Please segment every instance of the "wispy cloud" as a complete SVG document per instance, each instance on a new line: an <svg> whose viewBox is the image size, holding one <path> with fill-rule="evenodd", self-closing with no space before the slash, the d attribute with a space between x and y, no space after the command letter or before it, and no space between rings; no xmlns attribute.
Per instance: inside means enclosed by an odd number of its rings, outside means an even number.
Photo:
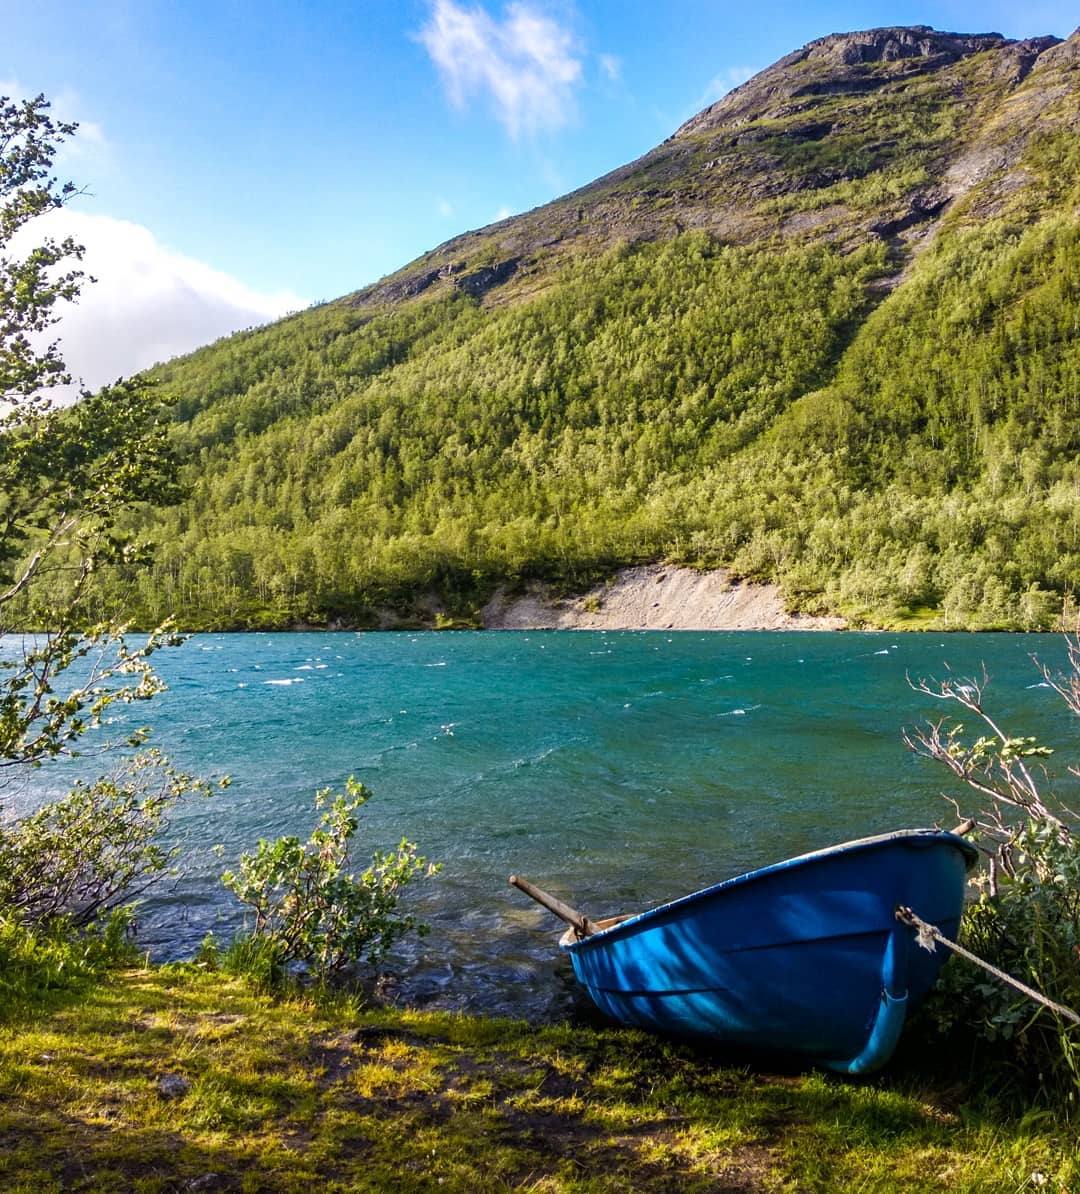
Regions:
<svg viewBox="0 0 1080 1194"><path fill-rule="evenodd" d="M100 156L110 150L103 126L100 122L87 119L84 113L85 105L78 93L66 87L51 97L52 110L58 120L78 123L78 134L66 142L63 151L70 158L83 158Z"/></svg>
<svg viewBox="0 0 1080 1194"><path fill-rule="evenodd" d="M743 66L734 66L727 68L712 78L694 103L692 112L696 113L716 102L733 89L750 79L757 72L754 68Z"/></svg>
<svg viewBox="0 0 1080 1194"><path fill-rule="evenodd" d="M57 239L70 235L87 250L81 267L98 281L85 283L79 302L65 308L60 322L50 330L47 340L58 339L70 371L92 390L241 329L267 322L308 303L288 291L270 294L256 291L231 275L164 247L146 227L108 217L63 209L41 217L21 231L11 249L21 255L47 235Z"/></svg>
<svg viewBox="0 0 1080 1194"><path fill-rule="evenodd" d="M611 82L617 82L621 79L622 63L621 59L614 55L608 54L601 54L598 59L601 70L607 79Z"/></svg>
<svg viewBox="0 0 1080 1194"><path fill-rule="evenodd" d="M86 119L83 100L74 89L67 87L48 97L51 117L60 122L75 122L79 125L77 135L66 140L59 149L56 162L62 170L66 160L94 158L106 153L109 147L103 126L100 122ZM0 78L0 94L16 101L34 99L38 92L32 92L16 77Z"/></svg>
<svg viewBox="0 0 1080 1194"><path fill-rule="evenodd" d="M12 100L19 100L32 97L25 94L23 86L17 78L10 77L0 77L0 96L4 96Z"/></svg>
<svg viewBox="0 0 1080 1194"><path fill-rule="evenodd" d="M469 8L450 0L435 0L427 23L418 35L441 76L451 102L463 108L474 95L486 96L511 138L565 126L574 115L574 91L582 77L582 63L573 33L541 10L525 2L509 3L498 20L479 4Z"/></svg>

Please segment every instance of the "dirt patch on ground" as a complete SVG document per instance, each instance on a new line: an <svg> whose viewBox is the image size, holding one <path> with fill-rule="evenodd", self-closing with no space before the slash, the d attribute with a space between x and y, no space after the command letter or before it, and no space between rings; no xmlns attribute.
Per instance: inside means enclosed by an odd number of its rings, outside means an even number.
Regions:
<svg viewBox="0 0 1080 1194"><path fill-rule="evenodd" d="M649 565L622 569L610 583L599 586L580 596L558 600L545 585L533 584L524 593L512 596L500 589L481 611L482 624L485 629L830 630L845 629L845 620L833 617L810 617L787 613L776 586L752 584L735 580L722 570L702 574L691 569L658 565Z"/></svg>

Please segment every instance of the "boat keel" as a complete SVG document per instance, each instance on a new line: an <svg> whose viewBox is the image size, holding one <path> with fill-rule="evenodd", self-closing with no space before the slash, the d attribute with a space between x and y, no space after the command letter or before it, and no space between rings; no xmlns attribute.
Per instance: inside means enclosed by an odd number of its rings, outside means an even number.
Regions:
<svg viewBox="0 0 1080 1194"><path fill-rule="evenodd" d="M911 932L898 924L890 933L882 964L882 987L879 1005L864 1048L857 1056L848 1060L830 1060L823 1063L830 1069L846 1074L866 1074L881 1068L891 1057L896 1047L906 1019L908 1003L907 980L907 966Z"/></svg>

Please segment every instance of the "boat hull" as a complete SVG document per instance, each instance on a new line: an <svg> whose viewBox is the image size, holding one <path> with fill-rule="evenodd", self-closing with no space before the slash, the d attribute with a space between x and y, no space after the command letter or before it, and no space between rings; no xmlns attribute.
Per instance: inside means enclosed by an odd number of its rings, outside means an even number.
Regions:
<svg viewBox="0 0 1080 1194"><path fill-rule="evenodd" d="M568 932L561 941L577 977L602 1012L625 1024L732 1046L797 1054L843 1072L868 1072L885 1063L891 1055L908 1012L922 1000L945 960L944 951L927 952L916 944L914 931L896 921L895 908L905 905L950 937L956 936L964 898L965 876L978 854L964 839L938 830L910 830L851 842L751 872L623 921L581 941Z"/></svg>

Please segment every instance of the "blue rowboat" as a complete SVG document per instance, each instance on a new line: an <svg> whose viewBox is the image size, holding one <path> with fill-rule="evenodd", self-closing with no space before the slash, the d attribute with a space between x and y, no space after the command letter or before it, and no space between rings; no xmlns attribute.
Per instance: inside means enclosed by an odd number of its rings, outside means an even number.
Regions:
<svg viewBox="0 0 1080 1194"><path fill-rule="evenodd" d="M975 847L953 833L918 828L862 839L793 858L731 879L632 917L574 924L559 941L581 983L602 1012L625 1024L729 1046L799 1055L839 1072L866 1073L883 1066L892 1055L907 1015L924 997L945 961L944 951L929 952L917 945L915 930L896 920L897 907L907 907L951 938L956 936L964 900L965 876L978 857Z"/></svg>

